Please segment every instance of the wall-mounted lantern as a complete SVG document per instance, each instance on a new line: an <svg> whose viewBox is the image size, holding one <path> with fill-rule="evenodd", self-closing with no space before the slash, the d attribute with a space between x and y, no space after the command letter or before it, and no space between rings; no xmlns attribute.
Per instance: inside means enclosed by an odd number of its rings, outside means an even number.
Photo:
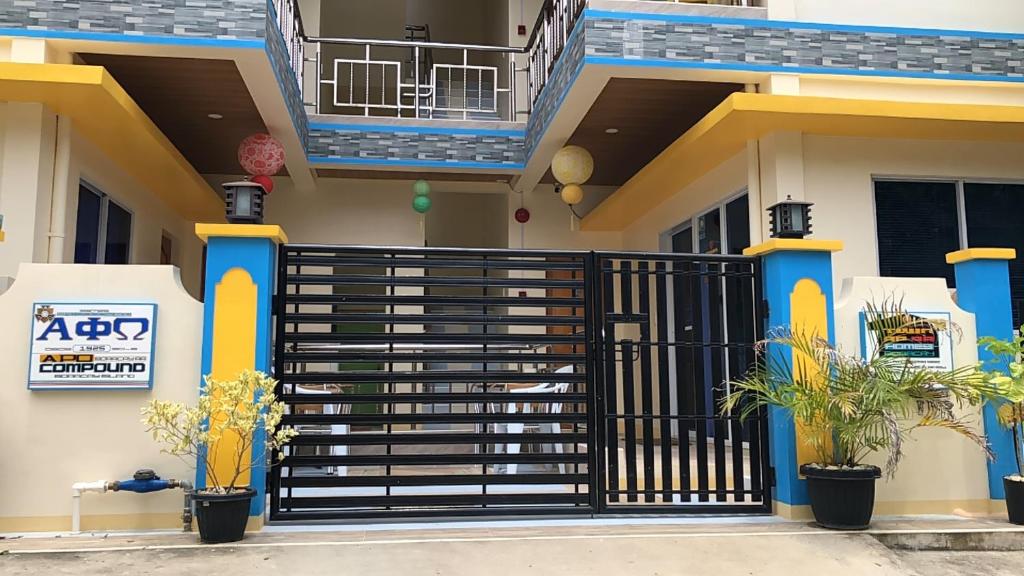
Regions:
<svg viewBox="0 0 1024 576"><path fill-rule="evenodd" d="M788 195L786 200L773 205L767 209L770 215L771 238L794 238L799 239L811 234L811 222L810 209L813 203L792 200Z"/></svg>
<svg viewBox="0 0 1024 576"><path fill-rule="evenodd" d="M263 224L264 197L267 192L262 185L251 181L241 181L223 184L226 194L226 218L230 224Z"/></svg>

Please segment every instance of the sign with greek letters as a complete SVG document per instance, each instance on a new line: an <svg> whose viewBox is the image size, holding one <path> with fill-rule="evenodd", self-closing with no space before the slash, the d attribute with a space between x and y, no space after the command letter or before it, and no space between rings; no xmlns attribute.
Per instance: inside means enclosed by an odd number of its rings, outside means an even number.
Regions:
<svg viewBox="0 0 1024 576"><path fill-rule="evenodd" d="M152 304L55 303L34 303L32 311L32 335L28 389L40 390L150 389L152 385L152 363L154 355L157 305Z"/></svg>

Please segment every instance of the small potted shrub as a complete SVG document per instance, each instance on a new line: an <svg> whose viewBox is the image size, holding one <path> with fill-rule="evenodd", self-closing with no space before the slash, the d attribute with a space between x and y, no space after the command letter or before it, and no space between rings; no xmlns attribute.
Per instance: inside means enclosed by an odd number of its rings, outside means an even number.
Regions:
<svg viewBox="0 0 1024 576"><path fill-rule="evenodd" d="M996 356L996 361L1007 368L987 373L988 380L997 390L997 415L999 423L1011 431L1012 435L1017 474L1007 475L1003 479L1009 521L1014 524L1024 525L1024 449L1024 381L1024 365L1021 361L1021 356L1024 351L1024 337L1018 336L1011 340L1000 340L990 337L980 339L979 343ZM1024 326L1020 329L1024 332Z"/></svg>
<svg viewBox="0 0 1024 576"><path fill-rule="evenodd" d="M143 422L156 441L164 445L162 452L181 458L193 466L201 459L205 462L206 488L195 492L196 512L201 541L205 543L235 542L243 539L254 489L239 485L240 478L254 466L267 461L268 454L285 444L298 433L288 428L279 428L286 406L277 400L275 393L276 381L262 372L246 371L233 380L215 380L206 376L198 403L194 406L173 402L153 400L142 409ZM217 471L211 458L201 458L207 454L226 455L220 449L222 440L232 444L230 473L225 477ZM264 453L253 450L257 431L264 432Z"/></svg>
<svg viewBox="0 0 1024 576"><path fill-rule="evenodd" d="M802 465L799 472L807 478L808 495L816 522L823 527L842 530L867 529L873 513L876 478L881 477L882 469L864 462L873 453L885 454L885 473L892 478L901 460L905 441L914 430L924 427L943 427L971 439L991 456L986 439L953 413L954 406L978 406L986 400L989 387L974 366L947 371L920 368L906 359L876 353L867 359L845 354L820 337L778 329L758 345L759 361L747 375L731 383L731 391L723 403L723 414L738 410L743 418L764 406L786 410L809 431L807 440L816 454L815 462ZM865 313L870 327L880 322L928 322L901 312L896 305L880 309L870 305ZM794 361L783 359L783 354L765 354L767 344L792 349Z"/></svg>

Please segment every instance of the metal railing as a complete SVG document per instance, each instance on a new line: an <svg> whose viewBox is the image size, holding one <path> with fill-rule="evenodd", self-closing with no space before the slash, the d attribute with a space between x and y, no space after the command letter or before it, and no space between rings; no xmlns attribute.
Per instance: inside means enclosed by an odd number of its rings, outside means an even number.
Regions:
<svg viewBox="0 0 1024 576"><path fill-rule="evenodd" d="M272 0L279 29L283 35L291 66L301 92L304 86L305 50L305 35L303 27L301 14L297 0Z"/></svg>
<svg viewBox="0 0 1024 576"><path fill-rule="evenodd" d="M435 42L311 37L306 40L316 45L315 55L308 60L316 65L318 83L311 104L318 113L340 113L352 115L458 119L513 120L516 114L516 64L514 55L523 51L515 48Z"/></svg>
<svg viewBox="0 0 1024 576"><path fill-rule="evenodd" d="M569 38L588 0L547 0L542 8L527 45L528 61L528 86L531 111L553 71L555 64L566 46Z"/></svg>

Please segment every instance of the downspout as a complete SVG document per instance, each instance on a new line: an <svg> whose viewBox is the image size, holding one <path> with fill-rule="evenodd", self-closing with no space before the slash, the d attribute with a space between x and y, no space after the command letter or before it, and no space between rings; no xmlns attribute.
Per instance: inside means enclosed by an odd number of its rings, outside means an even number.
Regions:
<svg viewBox="0 0 1024 576"><path fill-rule="evenodd" d="M56 120L57 124L54 163L51 196L51 208L48 238L47 263L62 263L64 259L64 251L66 231L66 225L67 203L70 185L72 135L72 120L68 117L59 115Z"/></svg>

